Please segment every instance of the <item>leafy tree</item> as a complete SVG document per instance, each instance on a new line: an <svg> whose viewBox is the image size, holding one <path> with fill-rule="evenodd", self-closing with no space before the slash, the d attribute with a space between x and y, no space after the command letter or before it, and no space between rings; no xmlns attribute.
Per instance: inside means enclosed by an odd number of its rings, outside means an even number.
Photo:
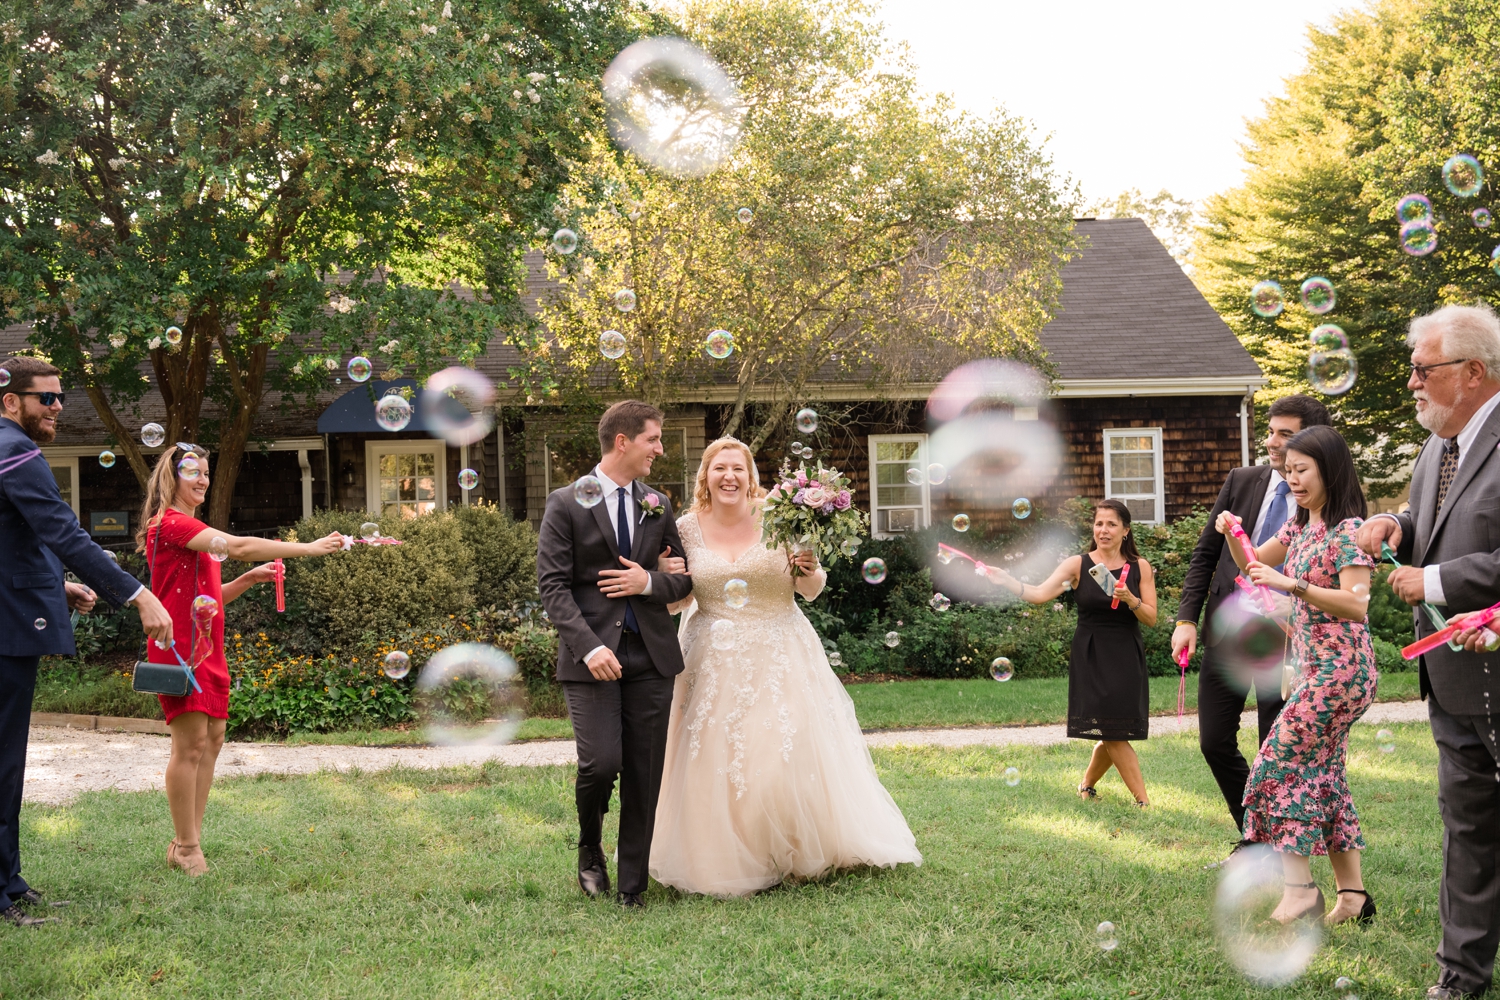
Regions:
<svg viewBox="0 0 1500 1000"><path fill-rule="evenodd" d="M1020 121L999 115L983 120L956 114L946 100L921 94L904 59L885 44L866 4L823 0L699 0L680 14L683 32L715 57L741 88L741 142L725 166L700 179L667 177L599 144L578 167L554 222L578 230L584 242L576 255L551 258L564 290L542 313L551 337L531 345L540 391L615 386L659 403L719 386L733 402L725 433L737 434L758 450L784 423L811 385L842 375L885 385L940 371L955 359L987 354L1040 358L1036 337L1060 288L1058 273L1070 245L1071 199ZM717 362L704 353L705 335L718 327L733 333L735 353ZM599 335L610 328L626 335L627 351L617 362L600 357ZM613 296L623 288L635 293L634 311L618 311Z"/></svg>
<svg viewBox="0 0 1500 1000"><path fill-rule="evenodd" d="M323 387L351 353L370 354L394 376L425 373L447 356L468 360L483 349L495 328L521 325L522 251L537 220L546 214L597 113L596 75L633 26L620 0L466 2L462 0L218 0L214 4L165 0L12 3L0 30L0 301L9 320L35 323L32 343L85 391L139 480L148 474L131 411L153 387L167 402L167 438L216 442L220 455L209 519L226 524L240 461L265 400L279 393L285 403ZM176 345L165 334L174 325L183 332Z"/></svg>
<svg viewBox="0 0 1500 1000"><path fill-rule="evenodd" d="M1197 282L1271 378L1258 403L1307 388L1308 332L1320 322L1337 322L1347 333L1359 364L1359 380L1348 394L1326 398L1352 445L1373 495L1394 495L1405 483L1399 471L1428 433L1415 423L1406 384L1409 373L1404 335L1410 319L1448 302L1500 301L1500 282L1490 266L1497 231L1477 228L1468 214L1477 207L1496 205L1494 170L1500 170L1500 67L1492 56L1500 28L1500 2L1489 0L1380 0L1367 10L1339 14L1328 31L1310 29L1308 64L1248 127L1246 184L1209 200L1195 256ZM1429 257L1409 257L1399 247L1395 202L1409 192L1425 193L1434 205L1439 246ZM1492 168L1478 197L1458 198L1445 189L1440 170L1449 157L1467 151ZM1337 288L1337 308L1326 316L1313 316L1295 304L1299 283L1313 274L1328 277ZM1249 310L1249 289L1261 279L1277 279L1287 292L1289 307L1275 319L1259 318Z"/></svg>

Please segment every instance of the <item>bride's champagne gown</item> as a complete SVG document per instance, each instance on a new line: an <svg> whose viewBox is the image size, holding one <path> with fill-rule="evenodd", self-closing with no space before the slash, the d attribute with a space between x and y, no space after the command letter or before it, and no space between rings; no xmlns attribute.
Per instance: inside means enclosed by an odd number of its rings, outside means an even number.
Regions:
<svg viewBox="0 0 1500 1000"><path fill-rule="evenodd" d="M678 521L694 583L695 606L685 613L680 634L687 669L676 680L650 863L651 876L683 891L724 896L752 894L793 876L807 877L846 867L922 862L913 836L897 805L880 783L856 718L853 703L832 671L816 633L797 605L785 554L757 543L732 563L705 546L695 514ZM736 609L726 603L724 587L733 578L748 583L749 604ZM821 591L822 573L812 582Z"/></svg>

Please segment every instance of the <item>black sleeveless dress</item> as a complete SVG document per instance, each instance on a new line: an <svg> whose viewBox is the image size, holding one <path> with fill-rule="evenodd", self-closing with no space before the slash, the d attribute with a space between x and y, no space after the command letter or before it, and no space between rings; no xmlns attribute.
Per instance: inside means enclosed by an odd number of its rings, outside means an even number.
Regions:
<svg viewBox="0 0 1500 1000"><path fill-rule="evenodd" d="M1142 740L1148 738L1148 680L1139 622L1122 601L1117 609L1110 609L1111 599L1088 574L1095 562L1084 552L1077 591L1078 625L1071 647L1067 733L1068 737L1110 740ZM1132 560L1125 584L1131 592L1140 597L1139 563Z"/></svg>

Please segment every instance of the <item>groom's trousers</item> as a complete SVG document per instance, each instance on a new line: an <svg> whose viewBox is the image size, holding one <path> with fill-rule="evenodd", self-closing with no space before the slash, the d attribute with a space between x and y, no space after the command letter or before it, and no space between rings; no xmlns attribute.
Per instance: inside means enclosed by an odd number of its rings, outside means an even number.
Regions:
<svg viewBox="0 0 1500 1000"><path fill-rule="evenodd" d="M616 656L622 667L622 679L608 682L563 682L577 747L578 769L576 796L580 828L579 845L601 846L603 820L618 775L621 799L616 884L620 893L641 893L647 889L649 857L658 797L662 778L674 679L662 675L654 665L639 634L624 631Z"/></svg>

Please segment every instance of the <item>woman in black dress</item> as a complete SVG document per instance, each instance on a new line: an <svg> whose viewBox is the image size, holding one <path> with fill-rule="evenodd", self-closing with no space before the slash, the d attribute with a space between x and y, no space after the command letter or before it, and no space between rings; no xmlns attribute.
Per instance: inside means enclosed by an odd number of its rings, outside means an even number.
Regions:
<svg viewBox="0 0 1500 1000"><path fill-rule="evenodd" d="M1098 739L1078 793L1085 799L1098 798L1094 786L1113 765L1140 807L1150 804L1137 756L1129 741L1148 738L1148 681L1139 623L1155 625L1157 617L1153 567L1139 555L1130 529L1131 515L1123 502L1109 498L1095 504L1092 551L1065 559L1046 581L1038 585L1024 584L1002 569L986 566L988 578L1032 605L1050 603L1070 587L1077 593L1078 625L1070 652L1068 737ZM1089 572L1100 565L1118 581L1112 593L1106 593ZM1120 571L1128 566L1123 582Z"/></svg>

